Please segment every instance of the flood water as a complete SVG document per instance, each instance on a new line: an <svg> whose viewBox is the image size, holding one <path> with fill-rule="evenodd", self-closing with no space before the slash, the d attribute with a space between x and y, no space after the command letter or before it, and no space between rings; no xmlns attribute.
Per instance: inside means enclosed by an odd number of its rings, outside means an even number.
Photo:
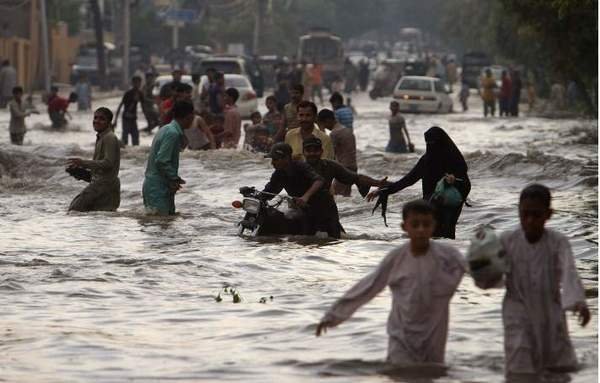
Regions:
<svg viewBox="0 0 600 383"><path fill-rule="evenodd" d="M182 153L180 175L188 182L176 198L178 217L157 219L144 216L140 189L151 137L142 133L141 146L121 150L121 206L116 213L66 214L67 205L85 185L64 173L64 159L75 156L91 158L95 139L90 113L74 112L73 125L64 132L51 132L46 114L27 119L29 128L23 148L8 144L8 112L0 112L0 320L0 382L170 382L221 381L256 382L504 382L501 310L502 290L478 290L466 274L451 304L451 320L446 355L447 371L438 375L428 368L391 372L384 363L387 343L385 328L391 298L387 291L357 311L352 319L319 338L314 337L315 325L331 303L405 239L399 227L401 204L422 195L420 183L389 198L388 227L354 189L352 198L337 198L342 222L350 238L335 241L309 238L239 238L235 224L242 214L230 206L240 186L264 186L272 170L269 161L254 153L230 150ZM582 368L571 377L573 382L597 382L597 270L598 266L597 221L598 166L597 121L530 118L483 119L479 100L471 97L472 111L447 115L406 115L408 129L419 153L406 155L386 154L388 99L370 100L363 93L352 98L358 113L355 123L361 173L397 180L413 166L424 149L423 132L433 125L443 126L465 155L470 168L472 207L463 209L454 244L464 253L476 226L489 222L500 231L518 225L517 204L519 191L530 182L541 182L553 188L555 214L549 224L569 236L593 317L587 328L581 328L569 313L569 329ZM116 109L118 98L95 102ZM234 303L229 288L237 290L242 302Z"/></svg>

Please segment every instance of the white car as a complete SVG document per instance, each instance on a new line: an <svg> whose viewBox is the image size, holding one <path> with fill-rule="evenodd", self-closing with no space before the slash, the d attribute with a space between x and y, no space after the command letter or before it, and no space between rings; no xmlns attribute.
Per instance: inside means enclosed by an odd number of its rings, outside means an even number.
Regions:
<svg viewBox="0 0 600 383"><path fill-rule="evenodd" d="M156 78L152 93L154 97L158 97L160 93L160 90L164 85L173 81L173 77L169 74L170 75L162 75ZM181 79L181 82L188 84L193 87L193 83L190 75L183 75Z"/></svg>
<svg viewBox="0 0 600 383"><path fill-rule="evenodd" d="M248 118L254 112L258 110L258 103L256 94L248 78L242 75L232 74L225 74L225 88L229 88L232 87L237 89L239 93L239 98L236 104L239 112L242 118ZM155 85L153 91L153 96L158 96L162 86L172 81L172 75L165 75L163 76L159 76L155 81ZM192 80L190 75L182 75L182 82L193 86ZM208 85L208 78L204 75L201 76L200 85L203 88Z"/></svg>
<svg viewBox="0 0 600 383"><path fill-rule="evenodd" d="M236 88L239 93L239 97L236 103L239 112L242 118L249 118L252 113L258 110L258 102L256 93L249 80L246 76L237 74L224 74L225 84L225 88ZM203 88L208 86L208 79L204 74L200 81L200 86Z"/></svg>
<svg viewBox="0 0 600 383"><path fill-rule="evenodd" d="M396 85L394 90L393 97L398 101L401 112L410 112L417 113L421 112L430 113L450 113L453 109L453 103L447 92L443 82L439 78L420 76L403 76Z"/></svg>

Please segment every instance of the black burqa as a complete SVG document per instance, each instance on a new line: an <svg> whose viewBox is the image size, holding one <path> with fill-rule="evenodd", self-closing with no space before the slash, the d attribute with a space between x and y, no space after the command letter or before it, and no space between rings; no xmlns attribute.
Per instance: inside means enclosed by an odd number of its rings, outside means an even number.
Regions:
<svg viewBox="0 0 600 383"><path fill-rule="evenodd" d="M425 131L426 151L411 171L398 181L380 190L379 198L375 206L374 211L380 204L382 208L382 214L385 223L385 216L388 196L416 183L418 180L422 180L423 199L429 200L432 195L439 180L447 174L453 174L457 179L454 185L460 193L465 201L470 191L471 185L468 176L468 167L463 156L452 140L443 129L435 126ZM434 236L450 238L455 239L455 227L462 208L462 203L457 209L437 207L436 211L437 227Z"/></svg>

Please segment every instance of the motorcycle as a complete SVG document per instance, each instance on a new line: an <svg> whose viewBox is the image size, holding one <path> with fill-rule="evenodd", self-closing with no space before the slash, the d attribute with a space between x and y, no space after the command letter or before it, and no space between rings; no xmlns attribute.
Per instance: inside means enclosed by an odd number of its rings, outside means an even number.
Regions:
<svg viewBox="0 0 600 383"><path fill-rule="evenodd" d="M238 228L238 234L242 235L246 229L257 236L276 235L303 235L306 231L306 223L304 213L299 209L295 207L294 198L257 190L253 187L243 187L239 189L240 193L244 197L242 201L236 201L232 202L232 207L244 209L245 213L243 219L237 224ZM278 209L286 201L289 209L285 213Z"/></svg>

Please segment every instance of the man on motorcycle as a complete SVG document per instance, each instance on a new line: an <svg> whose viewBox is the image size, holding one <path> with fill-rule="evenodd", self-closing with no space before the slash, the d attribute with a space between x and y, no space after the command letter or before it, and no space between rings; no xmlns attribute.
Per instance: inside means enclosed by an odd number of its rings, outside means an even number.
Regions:
<svg viewBox="0 0 600 383"><path fill-rule="evenodd" d="M341 230L337 209L332 196L324 187L324 180L306 163L292 160L292 147L285 143L277 143L272 146L270 153L264 157L272 159L272 164L275 170L263 191L277 195L284 188L289 196L293 197L296 204L304 213L303 228L302 233L308 235L313 235L319 232L326 232L330 237L339 238ZM273 198L271 195L264 198Z"/></svg>
<svg viewBox="0 0 600 383"><path fill-rule="evenodd" d="M344 184L349 185L356 184L364 197L367 194L371 186L382 187L387 184L387 177L380 180L374 179L365 175L359 174L347 168L335 161L321 158L323 152L321 140L314 136L306 139L303 143L303 153L307 163L324 179L325 189L329 190L334 179Z"/></svg>

